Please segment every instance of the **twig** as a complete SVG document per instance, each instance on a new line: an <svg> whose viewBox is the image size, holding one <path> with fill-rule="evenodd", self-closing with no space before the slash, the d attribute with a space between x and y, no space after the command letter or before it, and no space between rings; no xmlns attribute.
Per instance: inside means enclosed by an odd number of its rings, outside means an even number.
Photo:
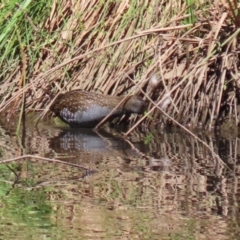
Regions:
<svg viewBox="0 0 240 240"><path fill-rule="evenodd" d="M64 164L76 167L86 169L84 170L88 170L90 169L81 166L77 164L66 162L60 160L47 158L39 156L32 155L28 154L29 155L23 155L18 157L12 158L5 160L0 161L0 164L4 164L15 161L24 159L25 158L33 158L42 160L51 162Z"/></svg>

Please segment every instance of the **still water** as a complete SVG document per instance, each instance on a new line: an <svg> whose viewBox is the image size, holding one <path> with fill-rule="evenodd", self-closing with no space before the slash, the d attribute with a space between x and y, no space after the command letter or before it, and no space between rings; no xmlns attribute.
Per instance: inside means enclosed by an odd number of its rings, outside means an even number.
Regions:
<svg viewBox="0 0 240 240"><path fill-rule="evenodd" d="M239 159L240 149L239 138L227 134L223 137L207 136L203 134L197 136L209 146L204 146L199 140L183 132L170 130L166 131L156 129L147 131L138 130L133 132L128 139L123 139L113 132L61 128L55 127L47 121L41 121L36 128L32 119L22 126L18 135L16 133L16 123L12 122L10 126L0 120L0 222L0 239L158 239L186 240L191 239L239 239L240 233L239 204L240 196L239 185L240 165Z"/></svg>

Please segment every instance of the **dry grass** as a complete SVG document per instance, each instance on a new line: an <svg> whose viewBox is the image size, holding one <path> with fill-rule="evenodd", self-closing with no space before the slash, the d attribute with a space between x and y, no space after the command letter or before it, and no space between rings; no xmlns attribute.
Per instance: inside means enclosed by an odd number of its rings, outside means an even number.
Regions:
<svg viewBox="0 0 240 240"><path fill-rule="evenodd" d="M50 96L73 89L83 89L116 95L125 93L138 94L146 98L150 97L149 108L152 117L144 120L146 124L158 124L160 119L165 123L172 122L171 118L182 124L190 126L206 126L210 129L227 116L234 119L238 124L239 86L239 51L238 47L239 23L238 7L236 2L222 1L197 1L194 5L195 12L185 2L173 1L158 1L154 0L146 2L132 1L68 1L53 1L50 14L40 26L48 35L27 46L21 43L21 36L19 36L19 59L1 60L5 72L1 76L2 82L0 93L2 97L0 105L0 110L9 109L9 119L17 109L40 111L44 114L49 111L49 107L52 102ZM156 74L160 80L154 90L150 91L148 83L151 77ZM34 26L31 19L27 17L27 21L34 30L36 40L40 30ZM163 108L166 99L171 101ZM162 115L162 110L169 115Z"/></svg>

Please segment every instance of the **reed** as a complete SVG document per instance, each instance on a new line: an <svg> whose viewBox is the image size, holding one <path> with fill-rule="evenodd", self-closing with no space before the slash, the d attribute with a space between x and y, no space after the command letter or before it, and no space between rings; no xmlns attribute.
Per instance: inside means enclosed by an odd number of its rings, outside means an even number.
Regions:
<svg viewBox="0 0 240 240"><path fill-rule="evenodd" d="M9 118L22 107L26 111L34 110L46 114L54 100L50 97L69 90L80 89L99 92L104 94L119 95L127 93L138 94L145 98L150 97L149 110L155 107L151 112L151 117L145 118L144 123L149 124L162 122L166 123L173 122L168 116L179 123L189 126L200 126L212 128L226 117L233 118L238 124L239 84L238 77L239 61L237 44L239 33L239 8L236 1L179 1L175 0L167 1L152 0L147 2L133 0L129 1L96 0L92 1L67 0L57 1L6 1L0 5L0 31L0 60L1 66L0 81L0 112L8 108ZM154 74L158 74L159 84L148 93L150 79ZM170 102L163 110L161 104L156 106L166 95L170 96Z"/></svg>

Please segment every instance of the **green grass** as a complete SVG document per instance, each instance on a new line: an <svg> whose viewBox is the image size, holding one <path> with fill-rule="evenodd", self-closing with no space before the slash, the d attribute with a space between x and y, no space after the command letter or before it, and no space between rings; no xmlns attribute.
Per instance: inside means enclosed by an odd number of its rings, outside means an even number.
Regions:
<svg viewBox="0 0 240 240"><path fill-rule="evenodd" d="M47 33L43 29L44 19L48 18L50 11L50 7L53 1L33 1L29 0L20 2L17 0L11 0L3 1L3 6L0 12L0 51L1 54L0 61L1 66L4 62L18 58L19 52L20 52L18 39L17 35L17 31L19 32L22 43L26 48L29 56L37 58L31 53L33 52L32 47L39 47L39 42L43 42L41 40L45 38Z"/></svg>

